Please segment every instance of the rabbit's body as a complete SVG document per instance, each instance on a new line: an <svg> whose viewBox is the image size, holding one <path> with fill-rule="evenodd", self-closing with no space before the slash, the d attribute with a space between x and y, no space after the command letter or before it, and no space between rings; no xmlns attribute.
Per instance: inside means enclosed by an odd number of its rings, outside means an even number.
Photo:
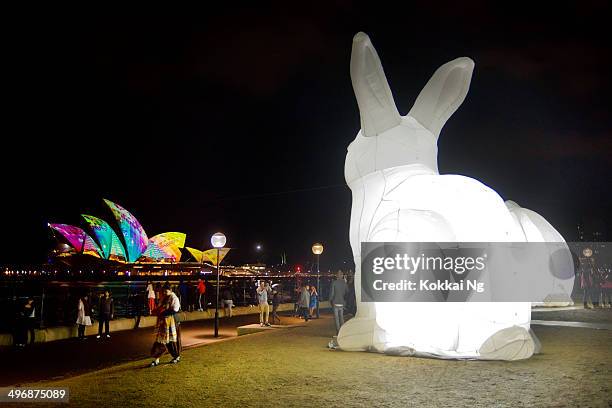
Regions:
<svg viewBox="0 0 612 408"><path fill-rule="evenodd" d="M348 149L345 167L345 177L352 192L350 240L356 266L355 280L358 314L341 328L338 338L339 347L346 350L373 350L389 353L432 356L442 358L519 359L533 355L536 345L529 331L530 317L530 302L509 303L439 303L433 302L375 303L361 302L361 242L523 242L528 240L515 209L513 213L497 193L477 180L459 175L439 175L437 167L437 137L444 123L462 102L469 87L473 64L469 58L460 58L442 66L427 84L407 116L399 116L377 54L367 36L361 32L355 36L351 61L351 76L362 119L362 129Z"/></svg>
<svg viewBox="0 0 612 408"><path fill-rule="evenodd" d="M519 242L525 239L500 196L479 181L459 175L439 175L418 164L385 169L371 174L350 184L353 195L352 217L350 238L357 268L355 285L360 288L360 242ZM415 354L434 355L441 357L478 358L480 346L495 332L514 326L525 328L525 339L529 339L530 303L418 303L406 302L402 303L361 303L356 319L348 322L341 332L339 339L340 346L346 349L374 349L380 351L396 350L400 347L409 347ZM357 328L361 338L355 338L350 326L363 324L362 318L369 320L365 328Z"/></svg>

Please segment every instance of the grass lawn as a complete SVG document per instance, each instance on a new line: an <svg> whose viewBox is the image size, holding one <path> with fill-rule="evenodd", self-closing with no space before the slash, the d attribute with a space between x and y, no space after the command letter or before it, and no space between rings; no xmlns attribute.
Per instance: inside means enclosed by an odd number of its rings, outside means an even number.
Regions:
<svg viewBox="0 0 612 408"><path fill-rule="evenodd" d="M533 327L543 344L543 353L528 360L516 362L454 361L389 356L371 353L355 353L327 350L326 345L333 332L333 320L326 318L309 322L306 326L247 336L183 351L183 361L176 365L164 364L154 368L144 368L151 360L141 360L67 379L22 386L53 386L70 387L70 405L106 407L231 407L245 406L268 407L401 407L414 406L455 407L459 406L480 407L610 407L612 403L612 331L573 328ZM170 360L167 354L162 362Z"/></svg>

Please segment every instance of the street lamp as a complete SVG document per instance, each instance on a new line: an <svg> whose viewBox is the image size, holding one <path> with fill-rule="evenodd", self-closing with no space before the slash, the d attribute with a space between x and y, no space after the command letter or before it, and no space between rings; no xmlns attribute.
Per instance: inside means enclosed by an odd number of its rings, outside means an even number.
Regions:
<svg viewBox="0 0 612 408"><path fill-rule="evenodd" d="M220 265L220 250L226 243L226 238L224 234L220 232L214 233L211 238L211 243L213 247L217 249L217 255L216 259L217 267L216 297L215 306L214 332L214 337L218 337L219 315L218 311L219 299L220 270L219 263Z"/></svg>
<svg viewBox="0 0 612 408"><path fill-rule="evenodd" d="M311 248L314 255L316 255L317 263L317 289L318 295L316 307L316 317L319 318L320 314L319 307L321 294L320 281L320 273L319 262L320 256L323 252L324 248L321 243L314 243Z"/></svg>

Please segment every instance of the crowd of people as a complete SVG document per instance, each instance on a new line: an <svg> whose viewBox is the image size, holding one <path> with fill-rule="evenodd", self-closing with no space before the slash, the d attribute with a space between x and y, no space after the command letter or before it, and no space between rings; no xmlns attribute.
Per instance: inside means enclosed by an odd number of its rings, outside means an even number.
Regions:
<svg viewBox="0 0 612 408"><path fill-rule="evenodd" d="M356 313L355 295L354 290L351 290L351 286L346 280L342 271L337 271L336 278L332 283L329 299L334 312L335 321L337 332L344 321L344 315L345 311L352 314ZM271 326L270 319L271 314L272 324L281 322L278 312L282 297L278 290L274 289L271 284L262 280L259 284L256 290L260 327ZM299 285L295 289L294 316L303 319L306 323L311 319L319 317L319 307L320 297L316 286L307 284ZM270 314L270 303L272 307L272 311Z"/></svg>
<svg viewBox="0 0 612 408"><path fill-rule="evenodd" d="M159 358L167 351L172 357L171 363L180 362L181 339L180 332L180 311L206 311L210 304L206 297L207 284L203 279L197 281L188 283L182 280L174 287L168 280L164 283L148 281L141 299L145 299L145 307L149 315L156 316L155 335L151 353L154 359L150 366L159 365ZM97 339L110 339L110 321L115 318L115 301L109 288L97 295L86 291L78 298L76 312L77 339L86 340L86 328L95 324L94 316L97 321ZM271 326L271 324L281 324L278 307L289 298L281 293L280 286L261 280L257 286L252 286L254 292L249 296L254 299L259 309L259 321L261 326ZM35 328L39 319L33 298L29 298L19 313L14 334L14 344L19 347L24 347L28 342L33 343L35 339ZM319 294L316 285L298 284L295 291L295 315L307 321L318 316ZM351 295L343 275L339 272L336 280L332 283L330 295L337 331L344 321L343 313L346 308L351 312ZM219 307L223 309L224 317L231 317L234 306L235 287L231 283L221 288ZM354 293L352 300L354 306Z"/></svg>
<svg viewBox="0 0 612 408"><path fill-rule="evenodd" d="M352 281L347 282L343 272L339 270L336 274L336 279L332 281L330 289L329 302L333 312L336 329L337 334L344 323L344 314L347 312L353 315L356 313L355 292L352 286ZM315 285L301 285L296 290L296 299L294 313L295 316L300 318L307 322L311 319L319 316L319 294Z"/></svg>
<svg viewBox="0 0 612 408"><path fill-rule="evenodd" d="M154 287L152 282L148 282L146 289L147 299L147 305L149 309L149 314L157 317L155 328L155 336L151 352L154 359L150 366L158 366L160 357L167 351L172 357L171 363L178 363L180 359L181 344L180 329L180 318L181 302L178 296L174 293L170 284L166 282L163 286L159 283ZM98 309L98 334L96 338L110 338L110 322L114 317L114 299L107 288L99 298ZM78 338L84 340L86 327L93 324L92 317L94 312L89 299L89 294L85 294L80 298L78 303L76 324L78 328Z"/></svg>
<svg viewBox="0 0 612 408"><path fill-rule="evenodd" d="M206 284L201 278L194 284L188 284L182 279L176 287L183 311L203 311L207 309L206 294ZM170 285L168 281L162 286L161 282L154 283L148 280L145 291L147 299L147 303L149 315L153 314L154 309L158 306L160 301L164 297L164 285ZM229 295L231 297L231 291L228 291Z"/></svg>
<svg viewBox="0 0 612 408"><path fill-rule="evenodd" d="M597 267L593 258L590 257L580 258L580 268L579 273L580 285L583 290L583 304L585 309L602 308L612 308L612 270L609 268Z"/></svg>
<svg viewBox="0 0 612 408"><path fill-rule="evenodd" d="M180 280L177 286L173 288L180 300L181 304L181 310L190 312L193 311L207 311L211 300L207 300L207 295L206 291L207 287L206 282L200 278L196 282L187 282ZM232 317L232 310L236 304L236 296L240 289L234 286L234 282L231 281L220 290L220 307L225 311L225 316ZM147 299L148 312L151 316L159 300L163 297L162 293L163 287L161 282L154 283L148 280L145 291ZM255 294L248 294L251 299L255 298Z"/></svg>

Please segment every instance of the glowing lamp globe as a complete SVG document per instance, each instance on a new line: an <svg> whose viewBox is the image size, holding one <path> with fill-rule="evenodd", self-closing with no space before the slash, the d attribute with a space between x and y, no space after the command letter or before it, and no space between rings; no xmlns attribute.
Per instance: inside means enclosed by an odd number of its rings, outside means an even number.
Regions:
<svg viewBox="0 0 612 408"><path fill-rule="evenodd" d="M592 256L593 254L593 252L591 248L585 248L583 251L583 255L588 258Z"/></svg>
<svg viewBox="0 0 612 408"><path fill-rule="evenodd" d="M313 243L312 250L313 254L318 255L322 254L324 249L323 245L320 243L315 243L314 245Z"/></svg>
<svg viewBox="0 0 612 408"><path fill-rule="evenodd" d="M220 232L214 233L211 238L211 243L214 248L223 248L226 243L226 237L223 233Z"/></svg>

